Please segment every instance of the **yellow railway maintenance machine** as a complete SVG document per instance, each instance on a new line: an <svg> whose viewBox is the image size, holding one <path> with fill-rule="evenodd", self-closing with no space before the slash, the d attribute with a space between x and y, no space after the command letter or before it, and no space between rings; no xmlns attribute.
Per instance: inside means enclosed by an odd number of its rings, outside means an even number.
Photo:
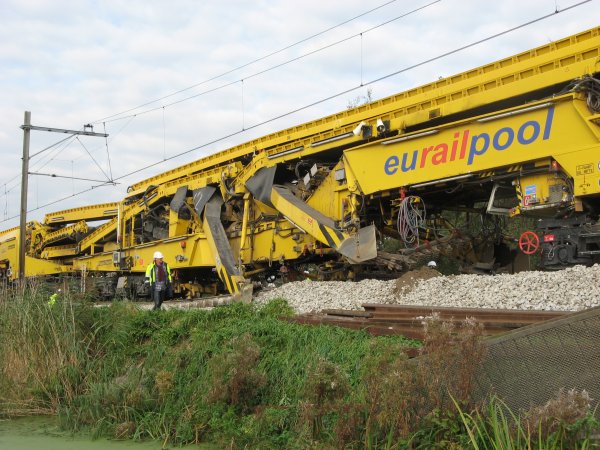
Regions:
<svg viewBox="0 0 600 450"><path fill-rule="evenodd" d="M27 223L26 276L81 272L96 278L108 296L118 287L143 295L141 279L154 251L160 250L176 273L176 291L187 298L225 290L239 297L247 297L254 282L316 269L321 277L395 275L427 255L443 253L457 257L464 264L500 264L505 255L514 255L514 249L506 247L507 223L513 218L534 217L536 228L520 235L516 245L525 253L541 252L541 268L554 269L576 264L591 264L600 259L600 28L594 28L543 46L373 102L244 143L131 185L122 201L47 214L43 222ZM0 275L11 280L18 275L18 228L0 232ZM386 253L382 246L389 235L402 243L400 250Z"/></svg>

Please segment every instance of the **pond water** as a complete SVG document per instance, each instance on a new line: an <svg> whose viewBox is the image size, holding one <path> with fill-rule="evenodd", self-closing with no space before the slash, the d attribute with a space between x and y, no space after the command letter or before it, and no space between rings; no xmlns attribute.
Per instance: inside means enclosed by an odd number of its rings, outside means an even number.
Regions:
<svg viewBox="0 0 600 450"><path fill-rule="evenodd" d="M163 449L161 442L153 441L147 442L119 441L102 439L92 440L89 436L81 435L72 436L70 433L63 431L58 427L56 419L52 417L28 417L6 420L0 420L0 450L37 450L41 449L48 450L158 450ZM196 449L202 449L207 450L217 448L212 446L194 446L178 447L169 445L165 448L183 448L187 450Z"/></svg>

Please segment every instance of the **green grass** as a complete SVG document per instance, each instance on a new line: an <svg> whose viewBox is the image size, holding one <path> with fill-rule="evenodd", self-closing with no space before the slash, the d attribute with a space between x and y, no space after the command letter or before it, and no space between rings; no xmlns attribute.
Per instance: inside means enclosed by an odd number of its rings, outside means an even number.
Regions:
<svg viewBox="0 0 600 450"><path fill-rule="evenodd" d="M572 406L586 396L580 392L571 391L567 393L561 391L557 396L542 407L536 407L528 411L518 414L510 410L502 400L492 397L483 410L477 410L471 413L464 413L460 406L456 404L461 420L469 437L469 447L478 450L518 450L522 449L539 450L577 450L596 449L600 448L600 442L591 436L598 431L600 424L589 411L589 407L579 407L576 415L568 418L563 415L565 411L573 412Z"/></svg>
<svg viewBox="0 0 600 450"><path fill-rule="evenodd" d="M46 303L52 290L37 284L24 290L4 291L0 298L0 415L9 416L44 413L55 413L65 429L118 439L154 439L169 445L212 442L219 448L349 448L394 449L471 448L471 436L484 436L469 418L477 418L468 394L477 362L482 357L478 327L468 323L460 330L441 323L431 323L424 346L430 357L409 361L402 349L417 344L399 337L373 337L365 333L328 326L305 326L278 320L292 311L282 299L261 308L245 304L194 311L142 311L125 302L116 302L106 308L93 308L89 302L66 289L53 307ZM448 394L463 408L458 411ZM495 428L486 424L486 433Z"/></svg>

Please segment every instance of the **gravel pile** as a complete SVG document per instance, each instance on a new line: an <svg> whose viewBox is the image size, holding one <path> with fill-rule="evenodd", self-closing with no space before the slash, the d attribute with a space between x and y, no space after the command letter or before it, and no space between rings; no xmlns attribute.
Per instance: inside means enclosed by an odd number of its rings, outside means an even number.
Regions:
<svg viewBox="0 0 600 450"><path fill-rule="evenodd" d="M401 279L388 281L374 280L365 280L358 282L330 282L304 281L287 283L277 288L259 292L253 301L263 304L274 298L285 298L298 313L319 312L323 309L337 309L360 310L363 303L380 303L437 306L512 309L557 310L579 310L600 305L600 264L589 267L577 266L554 272L527 271L516 274L439 276L426 279L411 279L411 283L400 283Z"/></svg>

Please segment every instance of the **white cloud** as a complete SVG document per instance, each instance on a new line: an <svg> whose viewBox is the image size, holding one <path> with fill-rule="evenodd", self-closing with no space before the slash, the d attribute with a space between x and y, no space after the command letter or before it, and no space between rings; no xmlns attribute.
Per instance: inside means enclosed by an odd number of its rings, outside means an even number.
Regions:
<svg viewBox="0 0 600 450"><path fill-rule="evenodd" d="M227 2L180 0L166 2L135 0L126 1L4 0L0 3L0 84L2 96L0 107L0 219L19 214L19 179L21 168L23 110L31 110L33 124L78 130L84 123L110 116L199 83L327 29L385 2L370 4L356 0L326 2L281 0L232 1ZM175 160L165 161L141 173L121 179L118 187L103 187L29 214L30 219L42 220L44 212L121 199L127 185L213 152L271 132L343 110L351 99L366 92L366 87L211 145L207 143L356 86L362 82L368 82L455 49L575 3L555 0L506 1L446 0L363 34L362 40L358 37L257 76L252 74L365 31L427 3L397 1L367 15L243 69L138 109L139 113L158 106L157 110L119 121L106 121L113 177L119 177L192 148L202 147ZM596 0L471 48L383 80L370 86L376 99L499 59L598 25L600 7ZM104 176L78 142L56 155L43 171L96 179ZM28 202L32 209L90 187L92 183L34 176ZM80 138L106 172L109 164L103 138ZM32 154L65 136L32 131ZM162 106L231 82L230 86L161 110ZM2 229L19 224L16 218L0 223ZM100 122L94 131L104 131ZM17 184L6 196L3 192Z"/></svg>

